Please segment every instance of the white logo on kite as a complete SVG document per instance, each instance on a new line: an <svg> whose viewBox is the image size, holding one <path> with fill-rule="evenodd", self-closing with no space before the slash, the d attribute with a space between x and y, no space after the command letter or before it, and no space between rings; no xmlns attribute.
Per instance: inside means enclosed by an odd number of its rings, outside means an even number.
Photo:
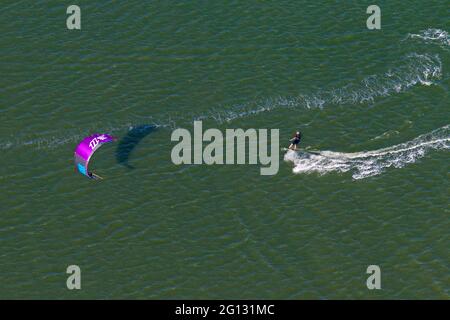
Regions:
<svg viewBox="0 0 450 320"><path fill-rule="evenodd" d="M100 141L106 140L108 138L104 135L101 135L97 137L92 139L90 143L89 142L89 146L92 150L93 149L98 145Z"/></svg>

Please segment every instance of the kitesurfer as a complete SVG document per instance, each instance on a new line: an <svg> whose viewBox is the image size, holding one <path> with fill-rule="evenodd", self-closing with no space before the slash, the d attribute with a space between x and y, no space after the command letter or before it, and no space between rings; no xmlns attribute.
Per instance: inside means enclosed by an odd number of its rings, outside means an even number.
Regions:
<svg viewBox="0 0 450 320"><path fill-rule="evenodd" d="M297 146L300 142L301 140L301 136L302 136L300 131L297 131L292 138L291 140L290 138L290 143L291 143L288 149L295 150L297 150Z"/></svg>

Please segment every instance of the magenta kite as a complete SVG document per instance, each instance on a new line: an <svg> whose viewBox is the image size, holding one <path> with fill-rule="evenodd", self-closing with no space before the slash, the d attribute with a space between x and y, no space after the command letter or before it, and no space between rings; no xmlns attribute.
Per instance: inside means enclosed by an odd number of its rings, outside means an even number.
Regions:
<svg viewBox="0 0 450 320"><path fill-rule="evenodd" d="M101 146L106 143L112 142L116 140L116 138L108 134L99 134L97 133L84 138L78 145L75 150L74 155L75 167L79 172L87 177L92 178L101 178L91 172L89 172L88 167L90 159L96 150Z"/></svg>

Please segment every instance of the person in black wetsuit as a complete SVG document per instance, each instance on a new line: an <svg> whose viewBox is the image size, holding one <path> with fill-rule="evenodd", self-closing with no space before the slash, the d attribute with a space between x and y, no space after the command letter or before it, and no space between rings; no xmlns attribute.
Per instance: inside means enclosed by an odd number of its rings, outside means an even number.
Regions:
<svg viewBox="0 0 450 320"><path fill-rule="evenodd" d="M297 150L297 145L300 143L301 139L301 132L297 131L293 137L290 141L291 143L288 149L295 150Z"/></svg>

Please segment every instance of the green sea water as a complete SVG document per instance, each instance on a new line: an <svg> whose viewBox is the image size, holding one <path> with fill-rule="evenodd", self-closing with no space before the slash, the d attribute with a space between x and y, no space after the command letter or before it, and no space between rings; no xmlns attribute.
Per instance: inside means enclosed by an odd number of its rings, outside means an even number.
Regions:
<svg viewBox="0 0 450 320"><path fill-rule="evenodd" d="M448 299L450 295L449 181L450 115L449 5L447 1L377 1L381 9L381 30L366 29L368 1L76 1L81 9L81 30L66 29L67 3L59 1L3 1L0 8L0 169L0 298L63 299L398 299ZM321 153L307 157L280 152L280 171L274 176L260 176L260 165L174 165L171 160L171 132L180 127L191 130L194 119L202 119L204 128L253 128L280 129L280 147L285 147L294 130L302 129L303 144ZM95 132L114 134L120 141L104 146L94 154L91 167L106 179L92 182L74 171L73 152L80 139ZM82 290L66 289L66 267L78 264L82 274ZM382 290L367 290L368 265L381 267ZM133 130L152 127L151 131L134 138Z"/></svg>

